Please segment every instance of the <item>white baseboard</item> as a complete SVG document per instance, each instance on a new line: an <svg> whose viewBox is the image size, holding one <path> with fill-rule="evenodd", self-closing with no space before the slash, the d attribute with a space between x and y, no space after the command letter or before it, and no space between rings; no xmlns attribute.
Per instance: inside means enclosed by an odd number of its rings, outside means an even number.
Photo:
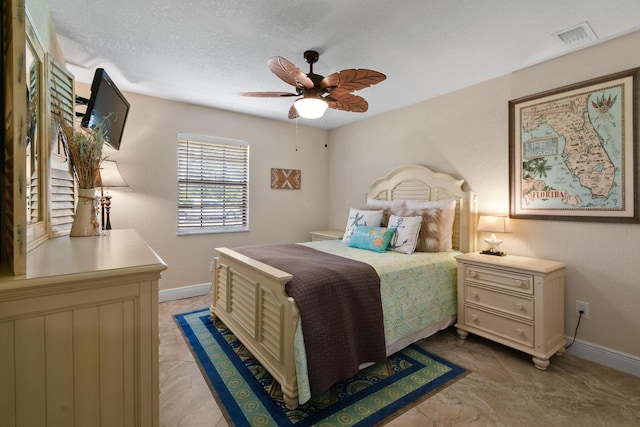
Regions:
<svg viewBox="0 0 640 427"><path fill-rule="evenodd" d="M569 354L627 373L640 377L640 357L601 346L580 340L575 340L575 342L570 348L566 350ZM572 338L567 336L567 342L571 342Z"/></svg>
<svg viewBox="0 0 640 427"><path fill-rule="evenodd" d="M169 289L159 290L159 301L160 303L168 301L199 296L206 295L211 291L212 287L212 283L202 283L204 284L199 284Z"/></svg>

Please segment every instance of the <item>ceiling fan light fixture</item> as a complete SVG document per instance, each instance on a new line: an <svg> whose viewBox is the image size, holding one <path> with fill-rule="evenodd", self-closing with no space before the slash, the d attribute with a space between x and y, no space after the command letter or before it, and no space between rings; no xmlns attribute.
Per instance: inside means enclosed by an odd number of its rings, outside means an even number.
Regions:
<svg viewBox="0 0 640 427"><path fill-rule="evenodd" d="M305 118L310 119L314 119L321 118L324 114L328 106L327 102L321 98L315 97L304 97L295 101L294 106L299 116Z"/></svg>

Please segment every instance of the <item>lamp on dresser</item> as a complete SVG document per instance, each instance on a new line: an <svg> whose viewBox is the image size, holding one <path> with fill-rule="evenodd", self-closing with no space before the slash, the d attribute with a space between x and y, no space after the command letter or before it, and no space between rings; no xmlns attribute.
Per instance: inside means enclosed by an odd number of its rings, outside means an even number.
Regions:
<svg viewBox="0 0 640 427"><path fill-rule="evenodd" d="M130 190L129 186L122 176L115 161L107 160L103 160L101 163L99 179L98 182L101 189L101 195L100 199L101 205L101 225L103 230L111 230L110 216L111 202L111 197L107 192L105 196L105 190L112 189Z"/></svg>
<svg viewBox="0 0 640 427"><path fill-rule="evenodd" d="M478 222L477 232L490 232L492 233L490 237L483 240L490 246L481 252L481 254L501 256L506 256L505 252L500 251L499 246L503 241L496 237L495 233L511 233L511 229L510 218L507 216L497 216L481 215Z"/></svg>

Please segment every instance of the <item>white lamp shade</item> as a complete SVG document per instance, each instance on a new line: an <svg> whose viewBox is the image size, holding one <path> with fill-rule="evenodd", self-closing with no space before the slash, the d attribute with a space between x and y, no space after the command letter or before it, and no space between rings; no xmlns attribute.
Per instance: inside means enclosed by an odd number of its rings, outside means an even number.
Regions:
<svg viewBox="0 0 640 427"><path fill-rule="evenodd" d="M510 218L507 216L493 216L481 215L478 224L477 230L482 232L503 233L511 233L511 227Z"/></svg>
<svg viewBox="0 0 640 427"><path fill-rule="evenodd" d="M115 161L103 160L101 163L100 170L99 181L98 183L100 187L105 188L123 188L121 189L129 188L129 186L122 176Z"/></svg>
<svg viewBox="0 0 640 427"><path fill-rule="evenodd" d="M299 116L305 118L310 119L314 119L322 117L328 106L327 102L320 98L311 96L302 98L295 101L294 106Z"/></svg>

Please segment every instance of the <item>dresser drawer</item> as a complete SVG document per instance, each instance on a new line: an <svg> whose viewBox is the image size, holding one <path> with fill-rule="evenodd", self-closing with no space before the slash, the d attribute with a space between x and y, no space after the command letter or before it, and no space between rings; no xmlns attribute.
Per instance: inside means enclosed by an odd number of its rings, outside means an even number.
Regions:
<svg viewBox="0 0 640 427"><path fill-rule="evenodd" d="M533 347L534 342L533 325L525 322L521 322L492 313L486 312L482 310L467 306L465 309L465 323L470 326L487 332L493 335L497 335L515 342L531 347Z"/></svg>
<svg viewBox="0 0 640 427"><path fill-rule="evenodd" d="M464 272L464 276L465 280L471 281L487 285L529 294L533 294L533 275L521 274L504 270L483 268L472 265L465 265Z"/></svg>
<svg viewBox="0 0 640 427"><path fill-rule="evenodd" d="M534 305L532 297L512 295L472 285L467 283L465 287L465 301L467 302L512 314L529 320L533 320L534 311L533 310Z"/></svg>

